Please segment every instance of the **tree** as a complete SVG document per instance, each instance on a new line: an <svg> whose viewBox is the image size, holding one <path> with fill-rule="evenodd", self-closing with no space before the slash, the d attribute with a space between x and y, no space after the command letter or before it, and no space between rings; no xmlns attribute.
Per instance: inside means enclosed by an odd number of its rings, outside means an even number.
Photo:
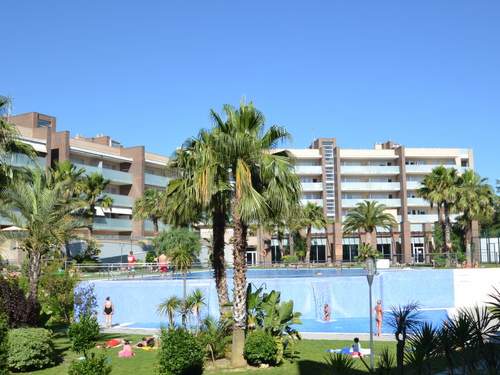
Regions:
<svg viewBox="0 0 500 375"><path fill-rule="evenodd" d="M187 300L187 304L190 308L192 313L193 314L196 321L196 325L197 331L200 327L201 323L201 309L206 305L205 301L205 297L200 289L196 289L185 299Z"/></svg>
<svg viewBox="0 0 500 375"><path fill-rule="evenodd" d="M108 195L103 193L108 185L109 185L110 181L106 179L99 172L94 172L89 175L85 176L81 183L81 191L84 199L88 205L88 214L93 223L93 221L96 215L96 208L99 204L103 208L109 208L112 206L113 202L112 198ZM90 233L92 236L93 232L92 224L89 227Z"/></svg>
<svg viewBox="0 0 500 375"><path fill-rule="evenodd" d="M145 189L143 197L139 198L134 202L133 213L133 217L140 220L150 219L153 223L155 233L159 233L159 221L165 213L165 198L166 192L155 189Z"/></svg>
<svg viewBox="0 0 500 375"><path fill-rule="evenodd" d="M290 137L285 129L278 126L271 126L266 132L264 129L265 117L251 104L241 103L238 109L228 105L224 106L225 121L212 110L215 125L212 131L215 140L214 155L217 159L217 163L225 167L230 172L231 206L231 214L233 229L233 283L234 287L233 310L234 325L233 329L232 366L243 366L245 362L243 357L244 335L246 324L246 259L248 227L250 223L264 221L271 216L286 216L298 203L301 191L300 181L293 171L293 162L288 152L270 153L269 149L275 148L282 141Z"/></svg>
<svg viewBox="0 0 500 375"><path fill-rule="evenodd" d="M224 252L225 244L224 239L229 210L229 199L230 187L228 170L215 155L216 149L216 140L212 133L202 130L197 137L186 141L182 148L176 151L174 158L169 162L169 169L178 177L170 181L167 190L167 221L174 225L184 225L199 222L203 212L210 216L212 227L212 255L211 259L218 298L219 310L222 318L229 303L225 266Z"/></svg>
<svg viewBox="0 0 500 375"><path fill-rule="evenodd" d="M375 249L377 246L377 226L389 230L391 230L394 225L398 225L392 214L386 212L386 206L375 201L366 201L358 203L354 208L349 211L345 219L343 228L345 233L365 232L368 238L366 242L373 246Z"/></svg>
<svg viewBox="0 0 500 375"><path fill-rule="evenodd" d="M201 250L201 245L199 236L192 231L186 228L173 228L162 232L159 236L154 239L154 246L157 248L159 253L163 253L169 257L176 270L185 273L191 268L192 264L198 257Z"/></svg>
<svg viewBox="0 0 500 375"><path fill-rule="evenodd" d="M452 168L447 168L443 166L439 166L433 169L431 173L425 176L421 184L422 185L417 191L417 195L429 201L431 207L437 206L439 222L442 228L445 237L442 252L447 254L452 251L450 214L457 199L458 193L458 174L456 169Z"/></svg>
<svg viewBox="0 0 500 375"><path fill-rule="evenodd" d="M472 229L473 221L478 220L486 220L490 218L494 215L494 202L495 196L491 187L487 184L487 180L482 178L472 170L466 170L458 179L458 194L455 206L457 211L463 213L458 220L464 230L464 241L466 250L467 262L471 265L472 259L471 247L472 239ZM479 258L480 249L475 249L476 258Z"/></svg>
<svg viewBox="0 0 500 375"><path fill-rule="evenodd" d="M19 248L26 253L28 261L28 271L29 281L28 298L31 310L38 307L38 288L41 269L41 262L43 257L58 249L67 242L68 238L75 236L75 230L85 226L75 213L84 206L80 200L67 200L65 195L66 183L52 183L50 174L35 168L30 174L30 178L18 181L0 194L0 215L4 216L15 226L22 229L18 232L2 232L1 236L7 238L16 238L19 244Z"/></svg>
<svg viewBox="0 0 500 375"><path fill-rule="evenodd" d="M301 226L306 228L306 253L305 258L306 262L310 262L310 256L312 240L312 228L320 229L322 228L326 228L327 224L326 218L324 214L323 208L314 203L308 202L302 209L299 215L300 215L299 221Z"/></svg>
<svg viewBox="0 0 500 375"><path fill-rule="evenodd" d="M26 155L32 158L36 156L35 150L29 145L20 141L18 132L14 125L9 124L8 119L9 111L11 103L10 98L4 96L0 96L0 190L4 189L12 180L15 175L15 170L11 164L11 156L17 153Z"/></svg>
<svg viewBox="0 0 500 375"><path fill-rule="evenodd" d="M175 322L175 314L182 302L178 297L174 296L173 296L168 298L162 303L158 306L158 313L162 314L167 316L169 325L169 328L174 328Z"/></svg>
<svg viewBox="0 0 500 375"><path fill-rule="evenodd" d="M393 328L395 337L397 342L397 350L396 355L398 374L403 375L404 371L404 359L406 342L408 335L416 331L416 329L420 326L419 311L418 313L419 305L416 303L408 303L407 305L401 306L393 306L390 313L389 312L387 322L390 327Z"/></svg>

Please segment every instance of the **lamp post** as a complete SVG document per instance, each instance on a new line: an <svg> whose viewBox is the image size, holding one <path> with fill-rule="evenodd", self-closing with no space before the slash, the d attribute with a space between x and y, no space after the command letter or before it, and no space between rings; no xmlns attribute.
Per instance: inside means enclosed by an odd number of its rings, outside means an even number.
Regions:
<svg viewBox="0 0 500 375"><path fill-rule="evenodd" d="M370 368L373 373L374 367L374 360L373 337L373 317L372 294L372 285L376 271L376 265L374 257L368 257L366 261L367 273L367 279L369 287L369 306L370 314L369 312L370 326Z"/></svg>

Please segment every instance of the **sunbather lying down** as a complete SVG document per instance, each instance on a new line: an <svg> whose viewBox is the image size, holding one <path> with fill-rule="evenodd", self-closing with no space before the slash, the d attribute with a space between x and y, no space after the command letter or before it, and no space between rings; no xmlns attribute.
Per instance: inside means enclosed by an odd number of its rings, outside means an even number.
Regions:
<svg viewBox="0 0 500 375"><path fill-rule="evenodd" d="M124 345L125 340L121 338L115 338L108 340L102 344L98 344L97 343L96 348L104 348L108 349L109 348L115 348L120 347Z"/></svg>
<svg viewBox="0 0 500 375"><path fill-rule="evenodd" d="M135 343L135 347L145 349L150 349L157 348L159 344L159 337L155 335L154 336L144 337L136 344Z"/></svg>

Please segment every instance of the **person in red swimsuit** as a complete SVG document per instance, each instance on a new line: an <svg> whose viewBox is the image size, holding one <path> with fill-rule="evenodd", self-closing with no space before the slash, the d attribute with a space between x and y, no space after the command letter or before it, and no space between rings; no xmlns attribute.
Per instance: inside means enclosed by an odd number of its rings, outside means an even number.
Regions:
<svg viewBox="0 0 500 375"><path fill-rule="evenodd" d="M129 274L132 274L133 277L135 270L135 265L137 262L137 260L132 251L131 250L127 258L128 268Z"/></svg>

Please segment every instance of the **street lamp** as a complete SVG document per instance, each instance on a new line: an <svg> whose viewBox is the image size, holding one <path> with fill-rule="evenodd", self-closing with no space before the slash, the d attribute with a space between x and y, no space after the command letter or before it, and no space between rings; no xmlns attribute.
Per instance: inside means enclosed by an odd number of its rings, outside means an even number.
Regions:
<svg viewBox="0 0 500 375"><path fill-rule="evenodd" d="M372 294L372 285L376 271L376 265L374 257L368 257L366 260L367 275L367 279L369 287L369 305L370 315L369 313L370 321L370 366L372 372L374 369L374 360L373 337L373 317Z"/></svg>

